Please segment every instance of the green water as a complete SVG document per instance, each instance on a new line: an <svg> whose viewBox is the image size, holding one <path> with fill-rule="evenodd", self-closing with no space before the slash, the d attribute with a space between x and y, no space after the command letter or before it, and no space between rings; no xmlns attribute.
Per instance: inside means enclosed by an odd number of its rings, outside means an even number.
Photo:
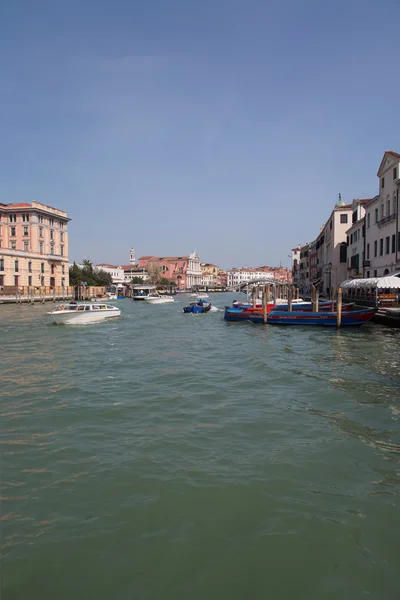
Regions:
<svg viewBox="0 0 400 600"><path fill-rule="evenodd" d="M119 320L90 326L56 326L49 323L44 306L0 306L1 366L1 520L2 600L158 599L169 600L316 599L398 599L400 595L400 340L398 331L369 324L360 329L336 331L310 328L282 328L242 323L224 323L222 312L184 316L182 296L174 305L150 306L128 300L118 301L123 313ZM215 295L211 301L221 308L234 297Z"/></svg>

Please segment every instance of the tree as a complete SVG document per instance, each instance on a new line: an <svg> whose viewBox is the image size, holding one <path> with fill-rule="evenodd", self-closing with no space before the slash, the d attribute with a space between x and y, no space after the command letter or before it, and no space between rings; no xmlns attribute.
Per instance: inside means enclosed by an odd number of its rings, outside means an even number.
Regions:
<svg viewBox="0 0 400 600"><path fill-rule="evenodd" d="M135 276L133 278L132 276L131 283L134 284L141 284L143 283L143 279L141 277Z"/></svg>
<svg viewBox="0 0 400 600"><path fill-rule="evenodd" d="M93 264L89 259L85 259L82 263L83 267L79 267L74 261L74 265L70 268L69 273L70 285L74 286L78 286L85 282L89 286L97 286L104 287L112 283L112 278L110 274L102 270L96 270L93 268Z"/></svg>

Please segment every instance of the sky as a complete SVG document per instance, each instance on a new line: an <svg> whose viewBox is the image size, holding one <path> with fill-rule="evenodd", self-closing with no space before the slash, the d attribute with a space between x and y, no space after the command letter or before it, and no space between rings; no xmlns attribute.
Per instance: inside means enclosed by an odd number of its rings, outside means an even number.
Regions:
<svg viewBox="0 0 400 600"><path fill-rule="evenodd" d="M0 202L28 202L35 200L66 210L71 220L69 232L71 262L89 258L96 263L128 264L131 246L138 255L186 255L196 249L202 260L224 267L290 264L290 248L315 238L340 194L346 203L378 193L377 171L385 149L400 152L398 27L400 22L399 0L336 0L332 3L319 0L201 0L112 0L1 0L0 11Z"/></svg>

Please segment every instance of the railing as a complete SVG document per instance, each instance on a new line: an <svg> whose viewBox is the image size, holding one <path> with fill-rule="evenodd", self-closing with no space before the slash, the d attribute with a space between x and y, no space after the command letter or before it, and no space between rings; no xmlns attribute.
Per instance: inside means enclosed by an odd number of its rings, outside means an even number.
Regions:
<svg viewBox="0 0 400 600"><path fill-rule="evenodd" d="M74 288L70 286L53 286L55 287L47 286L0 286L0 296L13 296L17 295L28 296L34 295L39 297L43 295L46 296L70 296L74 295Z"/></svg>
<svg viewBox="0 0 400 600"><path fill-rule="evenodd" d="M396 219L396 213L394 213L392 214L382 218L378 221L377 222L378 227L382 226Z"/></svg>

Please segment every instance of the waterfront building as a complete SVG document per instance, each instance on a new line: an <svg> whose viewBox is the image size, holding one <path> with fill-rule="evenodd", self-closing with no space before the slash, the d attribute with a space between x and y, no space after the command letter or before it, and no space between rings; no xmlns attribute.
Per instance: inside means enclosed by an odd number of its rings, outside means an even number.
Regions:
<svg viewBox="0 0 400 600"><path fill-rule="evenodd" d="M218 285L218 270L219 272L218 266L211 263L200 263L201 273L202 271L201 286L212 287Z"/></svg>
<svg viewBox="0 0 400 600"><path fill-rule="evenodd" d="M31 203L16 203L8 204L0 203L0 287L67 287L69 283L68 242L68 224L70 220L65 211L35 201Z"/></svg>
<svg viewBox="0 0 400 600"><path fill-rule="evenodd" d="M310 244L306 243L305 245L301 246L300 250L299 265L298 286L301 294L306 295L310 292L310 275L309 258Z"/></svg>
<svg viewBox="0 0 400 600"><path fill-rule="evenodd" d="M345 204L339 195L339 199L325 225L323 232L323 248L321 251L321 257L323 261L321 264L321 277L320 288L322 292L329 295L332 288L337 289L342 281L347 279L347 230L350 224L353 210L351 204Z"/></svg>
<svg viewBox="0 0 400 600"><path fill-rule="evenodd" d="M391 273L400 267L400 244L399 213L400 207L399 198L400 176L400 154L386 150L377 173L379 180L379 194L370 200L365 207L366 254L365 259L364 273L365 277L381 277ZM369 260L367 257L369 249Z"/></svg>
<svg viewBox="0 0 400 600"><path fill-rule="evenodd" d="M124 267L120 265L120 266L113 265L106 263L102 263L97 265L96 265L95 269L104 271L111 275L113 285L114 284L122 284L125 282L124 271Z"/></svg>
<svg viewBox="0 0 400 600"><path fill-rule="evenodd" d="M238 286L248 282L253 281L258 279L267 281L273 279L273 274L268 267L268 271L263 268L233 268L227 272L227 287L233 287Z"/></svg>
<svg viewBox="0 0 400 600"><path fill-rule="evenodd" d="M178 289L188 289L202 285L202 274L199 256L194 252L187 256L174 256L156 257L152 255L143 256L138 259L138 266L147 270L149 274L155 273L170 280L172 282L176 283Z"/></svg>
<svg viewBox="0 0 400 600"><path fill-rule="evenodd" d="M297 286L299 286L299 276L300 256L301 246L300 243L297 247L293 248L292 249L291 255L292 273L292 279L293 283Z"/></svg>

